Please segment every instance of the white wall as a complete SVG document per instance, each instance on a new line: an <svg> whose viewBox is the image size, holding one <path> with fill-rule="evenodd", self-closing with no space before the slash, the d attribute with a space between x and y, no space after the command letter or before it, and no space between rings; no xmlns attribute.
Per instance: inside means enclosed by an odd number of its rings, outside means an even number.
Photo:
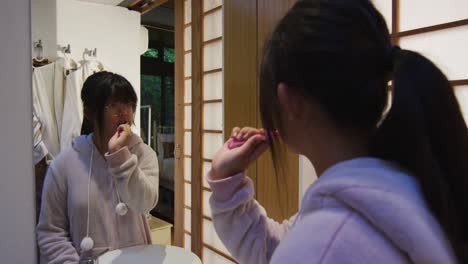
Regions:
<svg viewBox="0 0 468 264"><path fill-rule="evenodd" d="M0 33L1 37L0 60L0 119L2 130L0 138L0 210L1 214L0 221L0 263L35 263L35 249L34 226L35 213L34 206L32 147L32 134L31 115L32 111L31 88L31 39L30 0L4 0L0 9Z"/></svg>
<svg viewBox="0 0 468 264"><path fill-rule="evenodd" d="M32 26L31 30L33 42L37 41L41 38L43 45L43 56L50 59L54 60L57 55L57 43L56 20L57 18L55 10L56 10L56 0L31 0L31 22ZM37 56L34 52L32 56Z"/></svg>
<svg viewBox="0 0 468 264"><path fill-rule="evenodd" d="M120 74L129 80L135 89L140 101L140 66L141 44L140 26L141 18L140 13L121 7L73 0L33 0L32 11L33 22L32 31L34 40L41 38L44 43L44 52L47 57L54 59L58 56L62 56L61 52L57 52L57 45L64 46L71 44L71 53L70 57L77 61L83 60L83 50L97 48L98 58L103 63L107 70ZM135 120L137 131L140 126L140 112L138 107Z"/></svg>
<svg viewBox="0 0 468 264"><path fill-rule="evenodd" d="M97 48L99 61L100 59L110 71L120 74L129 80L135 89L138 97L140 100L140 14L122 7L97 4L72 0L57 0L57 44L64 45L70 44L72 48L71 57L77 60L81 60L84 48ZM138 108L135 120L138 131L140 126L140 112Z"/></svg>
<svg viewBox="0 0 468 264"><path fill-rule="evenodd" d="M314 168L311 162L304 156L300 155L299 158L299 206L301 205L302 199L304 194L307 189L317 178L317 176Z"/></svg>

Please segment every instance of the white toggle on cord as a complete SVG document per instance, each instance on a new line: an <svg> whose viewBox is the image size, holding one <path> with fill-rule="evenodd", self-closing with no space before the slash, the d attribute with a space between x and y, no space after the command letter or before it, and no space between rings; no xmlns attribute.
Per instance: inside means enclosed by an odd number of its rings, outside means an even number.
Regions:
<svg viewBox="0 0 468 264"><path fill-rule="evenodd" d="M118 215L123 216L127 214L128 210L128 209L127 205L120 200L120 195L119 195L117 190L114 185L114 187L117 191L117 195L119 203L116 205L115 210Z"/></svg>

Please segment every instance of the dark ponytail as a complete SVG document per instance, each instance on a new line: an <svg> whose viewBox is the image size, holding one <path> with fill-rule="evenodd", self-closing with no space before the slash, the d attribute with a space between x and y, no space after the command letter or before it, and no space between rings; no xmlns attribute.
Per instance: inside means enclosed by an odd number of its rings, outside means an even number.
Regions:
<svg viewBox="0 0 468 264"><path fill-rule="evenodd" d="M405 50L400 50L393 55L393 96L391 109L385 120L377 131L374 139L371 154L377 157L397 162L409 170L419 181L424 196L430 208L439 221L451 243L460 262L467 264L468 260L465 252L468 235L468 230L466 226L468 222L468 164L468 131L452 87L444 74L429 60L417 53Z"/></svg>
<svg viewBox="0 0 468 264"><path fill-rule="evenodd" d="M369 0L299 0L277 26L269 39L265 44L260 74L260 107L263 125L268 130L281 129L280 109L276 91L278 84L284 83L305 97L317 102L340 129L352 131L361 131L371 136L370 154L376 157L397 162L408 169L420 183L421 189L430 209L437 218L452 246L459 262L468 264L468 258L465 252L468 236L468 153L468 131L451 84L440 70L430 61L417 53L392 47L389 32L384 19ZM388 100L388 83L392 79L392 106L382 123L381 118ZM273 160L278 163L281 149L272 144Z"/></svg>

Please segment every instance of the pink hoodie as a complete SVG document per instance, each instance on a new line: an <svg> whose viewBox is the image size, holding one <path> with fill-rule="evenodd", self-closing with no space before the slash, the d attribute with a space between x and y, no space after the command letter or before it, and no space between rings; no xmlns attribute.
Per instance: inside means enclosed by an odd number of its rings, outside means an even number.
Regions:
<svg viewBox="0 0 468 264"><path fill-rule="evenodd" d="M265 210L255 201L252 181L242 173L222 180L212 181L209 172L207 179L213 191L210 203L212 208L214 225L220 238L231 253L240 263L399 263L444 264L456 263L452 250L438 222L427 207L417 183L414 178L393 163L373 158L358 158L337 164L324 172L317 181L310 186L304 196L300 210L291 220L278 223L267 217Z"/></svg>

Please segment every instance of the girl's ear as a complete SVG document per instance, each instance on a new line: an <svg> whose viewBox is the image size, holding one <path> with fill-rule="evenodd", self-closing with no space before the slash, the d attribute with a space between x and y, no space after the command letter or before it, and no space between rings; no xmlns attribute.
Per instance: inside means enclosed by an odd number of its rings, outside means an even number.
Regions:
<svg viewBox="0 0 468 264"><path fill-rule="evenodd" d="M285 117L289 119L296 119L303 114L303 108L304 104L303 99L295 90L283 83L279 83L277 87L277 94L279 103L281 107L285 114Z"/></svg>

